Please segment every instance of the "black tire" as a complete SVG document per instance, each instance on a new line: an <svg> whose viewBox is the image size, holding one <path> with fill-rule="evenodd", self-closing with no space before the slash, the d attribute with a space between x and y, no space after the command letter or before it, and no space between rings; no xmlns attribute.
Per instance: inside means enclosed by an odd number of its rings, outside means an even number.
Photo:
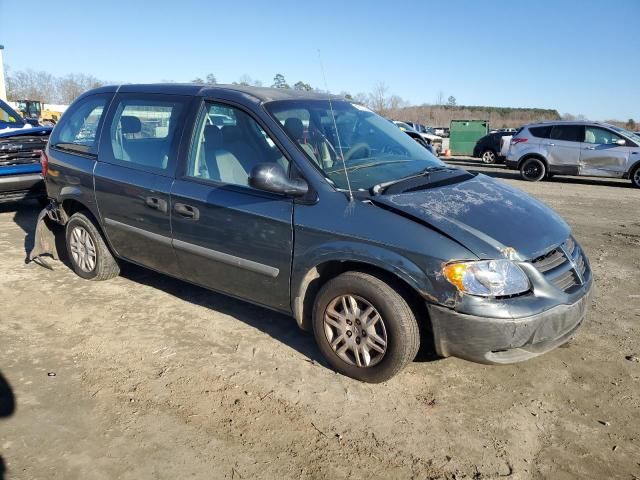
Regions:
<svg viewBox="0 0 640 480"><path fill-rule="evenodd" d="M371 383L378 383L390 379L415 358L420 347L420 332L414 312L402 295L387 283L372 275L360 272L352 271L342 274L328 281L321 289L315 299L313 315L313 330L319 349L332 367L339 372L355 379ZM376 309L381 318L375 328L383 328L386 335L386 350L380 357L376 363L366 367L347 362L337 354L332 347L325 329L325 313L330 304L343 295L351 295L367 302ZM354 331L364 339L367 334ZM346 339L339 346L345 345Z"/></svg>
<svg viewBox="0 0 640 480"><path fill-rule="evenodd" d="M539 181L545 178L547 171L545 163L539 158L532 157L524 160L520 167L520 172L521 178L528 181L533 182Z"/></svg>
<svg viewBox="0 0 640 480"><path fill-rule="evenodd" d="M68 256L70 262L76 274L85 279L97 281L107 280L118 275L120 271L119 265L111 253L93 219L89 214L82 212L77 212L71 216L69 220L66 224L65 237ZM92 245L95 253L95 260L90 263L83 263L72 250L72 236L78 235L78 231L82 235L88 235L90 242L84 237L85 241L82 246L82 251L91 249L86 245ZM79 240L76 239L76 245Z"/></svg>
<svg viewBox="0 0 640 480"><path fill-rule="evenodd" d="M485 149L482 153L480 158L484 164L495 164L497 161L498 156L497 156L496 152L490 149Z"/></svg>
<svg viewBox="0 0 640 480"><path fill-rule="evenodd" d="M637 165L630 174L630 178L632 185L636 188L640 188L640 165Z"/></svg>

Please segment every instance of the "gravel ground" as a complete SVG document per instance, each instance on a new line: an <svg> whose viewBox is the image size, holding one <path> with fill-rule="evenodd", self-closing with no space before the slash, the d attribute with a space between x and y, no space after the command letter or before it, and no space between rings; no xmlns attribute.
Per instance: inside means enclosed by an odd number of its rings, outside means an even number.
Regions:
<svg viewBox="0 0 640 480"><path fill-rule="evenodd" d="M629 182L562 177L536 184L525 183L501 167L487 168L472 160L452 159L450 163L497 176L545 201L568 221L591 259L597 283L585 326L567 346L522 364L498 367L479 365L461 360L422 358L386 384L367 385L336 374L326 367L310 335L297 329L294 320L137 267L127 266L121 276L105 283L83 281L60 262L51 271L25 262L25 249L31 244L38 207L27 203L0 206L0 417L0 451L7 479L105 479L412 478L417 479L640 478L640 190L631 189Z"/></svg>

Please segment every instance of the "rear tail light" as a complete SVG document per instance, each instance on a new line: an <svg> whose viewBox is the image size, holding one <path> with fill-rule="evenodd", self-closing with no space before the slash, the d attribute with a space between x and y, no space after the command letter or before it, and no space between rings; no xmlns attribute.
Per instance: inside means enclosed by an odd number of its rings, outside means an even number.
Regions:
<svg viewBox="0 0 640 480"><path fill-rule="evenodd" d="M45 150L41 150L40 153L40 159L42 176L45 177L47 176L49 168L49 160Z"/></svg>
<svg viewBox="0 0 640 480"><path fill-rule="evenodd" d="M511 144L513 145L521 143L525 143L529 140L526 138L512 138L511 140Z"/></svg>

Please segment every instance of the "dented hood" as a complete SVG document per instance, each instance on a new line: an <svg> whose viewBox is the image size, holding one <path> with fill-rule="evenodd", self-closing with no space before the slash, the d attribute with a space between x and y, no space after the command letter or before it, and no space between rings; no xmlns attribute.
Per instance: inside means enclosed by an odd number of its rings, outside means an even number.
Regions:
<svg viewBox="0 0 640 480"><path fill-rule="evenodd" d="M512 247L521 260L533 259L566 240L570 233L570 229L564 220L546 205L518 189L484 175L478 175L470 179L457 183L431 188L427 185L422 189L410 192L376 196L375 200L389 209L396 211L428 225L454 239L482 259L500 258L505 248Z"/></svg>

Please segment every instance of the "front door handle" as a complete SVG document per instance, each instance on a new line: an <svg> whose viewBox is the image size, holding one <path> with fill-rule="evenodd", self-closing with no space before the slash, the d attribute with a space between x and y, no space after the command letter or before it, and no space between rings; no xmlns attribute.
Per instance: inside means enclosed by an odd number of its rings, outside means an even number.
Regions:
<svg viewBox="0 0 640 480"><path fill-rule="evenodd" d="M199 219L199 210L195 207L182 203L178 202L174 204L174 211L181 216L196 221Z"/></svg>
<svg viewBox="0 0 640 480"><path fill-rule="evenodd" d="M587 150L596 150L596 147L586 147Z"/></svg>
<svg viewBox="0 0 640 480"><path fill-rule="evenodd" d="M555 143L550 143L547 145L551 146L555 146Z"/></svg>
<svg viewBox="0 0 640 480"><path fill-rule="evenodd" d="M150 196L145 198L145 204L149 207L166 213L167 211L167 202L164 200L157 197Z"/></svg>

